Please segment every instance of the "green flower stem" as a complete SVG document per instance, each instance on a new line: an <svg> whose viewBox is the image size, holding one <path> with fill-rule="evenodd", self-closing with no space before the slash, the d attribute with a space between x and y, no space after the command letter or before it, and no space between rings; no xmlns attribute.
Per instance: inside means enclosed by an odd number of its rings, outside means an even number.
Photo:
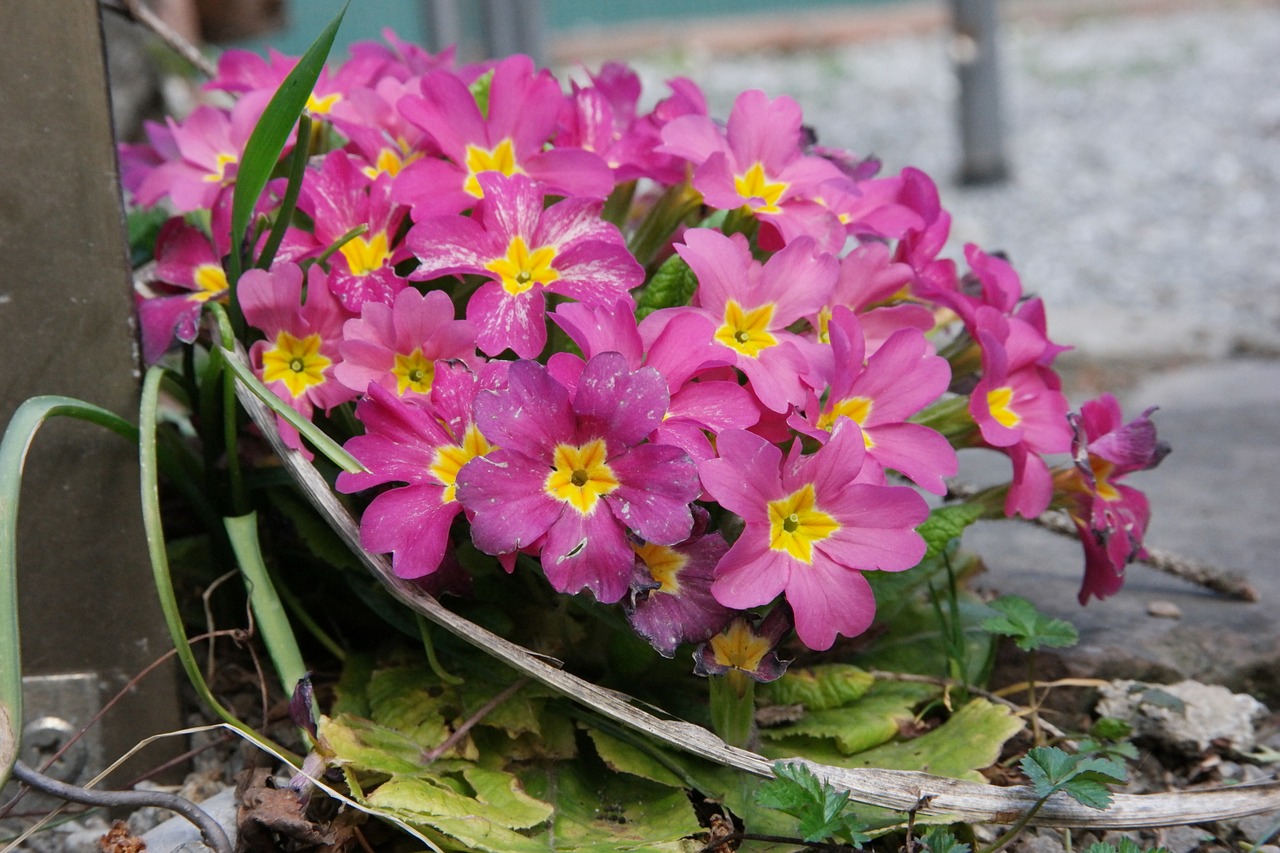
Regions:
<svg viewBox="0 0 1280 853"><path fill-rule="evenodd" d="M732 669L723 675L713 675L709 677L710 705L712 728L724 741L732 746L745 747L751 739L754 722L754 703L755 681L741 671Z"/></svg>
<svg viewBox="0 0 1280 853"><path fill-rule="evenodd" d="M87 421L105 427L135 444L138 439L138 429L108 410L71 398L55 396L42 396L28 399L15 411L0 443L0 787L5 783L16 760L23 715L23 705L17 584L17 522L22 473L27 453L38 429L50 417L65 416Z"/></svg>
<svg viewBox="0 0 1280 853"><path fill-rule="evenodd" d="M637 182L633 180L616 186L607 199L601 214L601 218L613 224L621 229L625 227L636 191Z"/></svg>
<svg viewBox="0 0 1280 853"><path fill-rule="evenodd" d="M309 157L312 123L305 110L299 117L294 149L289 160L289 172L286 190L267 240L254 266L261 269L269 269L280 246L286 231L295 211Z"/></svg>
<svg viewBox="0 0 1280 853"><path fill-rule="evenodd" d="M269 576L260 548L256 512L224 519L224 524L248 591L257 629L264 641L286 695L290 696L307 671L293 631L284 607Z"/></svg>
<svg viewBox="0 0 1280 853"><path fill-rule="evenodd" d="M952 395L941 399L932 404L910 419L911 422L926 426L942 434L956 448L976 446L980 438L979 430L968 409L969 399L966 395Z"/></svg>
<svg viewBox="0 0 1280 853"><path fill-rule="evenodd" d="M702 197L687 181L666 191L651 208L649 213L631 237L628 247L632 254L640 263L648 268L657 253L669 240L676 227L702 205Z"/></svg>
<svg viewBox="0 0 1280 853"><path fill-rule="evenodd" d="M444 682L453 685L460 685L464 683L464 679L446 671L440 663L436 654L430 632L430 624L422 614L414 612L417 624L429 665L434 673Z"/></svg>
<svg viewBox="0 0 1280 853"><path fill-rule="evenodd" d="M143 385L138 436L140 468L142 516L153 575L153 580L167 626L182 668L202 701L220 718L243 733L253 742L269 744L273 749L280 749L237 718L214 697L192 652L182 620L169 566L159 502L156 448L156 417L158 393L164 372L162 368L154 367L148 371Z"/></svg>
<svg viewBox="0 0 1280 853"><path fill-rule="evenodd" d="M329 635L309 613L303 604L287 585L277 582L275 586L278 594L289 612L290 618L298 623L338 661L345 662L348 653L333 637Z"/></svg>

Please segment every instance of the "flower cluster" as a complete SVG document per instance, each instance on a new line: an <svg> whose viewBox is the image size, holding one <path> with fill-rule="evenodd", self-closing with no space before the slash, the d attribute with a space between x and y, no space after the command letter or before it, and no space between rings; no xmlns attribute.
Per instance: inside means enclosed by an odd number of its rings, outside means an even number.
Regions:
<svg viewBox="0 0 1280 853"><path fill-rule="evenodd" d="M738 96L726 123L712 118L696 85L678 78L653 108L642 108L636 73L613 63L565 88L524 56L464 66L390 38L356 46L351 61L322 75L307 104L313 125L295 211L273 256L232 283L223 260L233 249L257 257L270 228L254 228L243 247L229 245L228 209L246 139L294 59L227 51L207 89L232 96L232 107L201 106L184 121L150 126L148 144L121 149L127 188L136 207L166 210L152 276L139 296L143 347L149 362L199 337L204 306L233 299L251 330L251 361L264 383L305 417L351 405L361 428L345 445L368 471L338 477L341 492L374 491L362 514L362 541L369 551L391 554L395 572L439 592L466 589L465 574L453 556L465 540L510 572L535 566L555 590L622 605L634 630L667 657L682 643L698 644L699 672L735 667L768 679L782 670L770 647L788 629L813 650L866 631L876 607L865 573L911 570L927 550L918 529L957 471L957 448L986 448L1009 456L1013 477L995 497L996 514L1034 517L1055 505L1070 507L1089 556L1083 597L1114 593L1126 563L1139 554L1148 510L1139 493L1111 481L1160 457L1148 415L1124 427L1114 400L1106 397L1071 416L1052 362L1063 349L1049 340L1042 302L1026 296L1010 263L970 245L962 266L941 256L951 223L930 177L915 169L879 177L879 163L813 144L795 101L750 90ZM282 177L269 183L256 211L260 223L274 224L290 188ZM1076 464L1051 471L1049 457L1074 452ZM306 452L297 431L285 428L285 440Z"/></svg>

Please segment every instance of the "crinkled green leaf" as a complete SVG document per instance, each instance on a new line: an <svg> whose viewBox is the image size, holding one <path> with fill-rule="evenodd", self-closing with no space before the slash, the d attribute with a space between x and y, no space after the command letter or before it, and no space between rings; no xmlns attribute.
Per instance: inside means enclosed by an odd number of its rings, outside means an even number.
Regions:
<svg viewBox="0 0 1280 853"><path fill-rule="evenodd" d="M849 791L839 791L813 774L807 766L798 762L776 762L773 767L775 778L766 782L757 790L756 800L762 806L784 812L798 819L799 834L807 842L821 842L834 837L859 846L870 838L864 832L868 827L858 816L844 812L850 801Z"/></svg>
<svg viewBox="0 0 1280 853"><path fill-rule="evenodd" d="M974 504L953 504L933 509L927 519L915 529L926 542L926 552L923 560L932 560L943 554L954 540L960 537L965 529L981 517L982 508Z"/></svg>
<svg viewBox="0 0 1280 853"><path fill-rule="evenodd" d="M432 748L442 743L451 733L450 723L457 718L457 704L454 692L427 669L415 667L394 667L375 671L369 679L367 691L371 719L385 728L396 731L424 748ZM458 754L474 757L473 747L467 738L458 747Z"/></svg>
<svg viewBox="0 0 1280 853"><path fill-rule="evenodd" d="M642 319L658 309L688 305L697 287L697 279L691 268L679 255L674 254L665 261L654 274L650 282L638 293L636 315L637 319Z"/></svg>
<svg viewBox="0 0 1280 853"><path fill-rule="evenodd" d="M375 660L371 655L363 653L350 653L344 662L341 675L336 686L336 698L330 710L331 715L348 714L355 716L368 718L371 714L367 694L367 687L375 667Z"/></svg>
<svg viewBox="0 0 1280 853"><path fill-rule="evenodd" d="M540 839L544 850L613 852L618 851L668 851L680 853L686 849L681 840L702 831L685 792L639 779L629 774L610 773L593 776L580 762L558 764L534 768L521 774L528 793L553 805L556 810L549 829L554 835Z"/></svg>
<svg viewBox="0 0 1280 853"><path fill-rule="evenodd" d="M764 704L784 705L801 704L810 712L842 707L861 699L875 682L874 677L860 668L846 664L822 664L811 667L789 669L781 679L760 686L756 693Z"/></svg>
<svg viewBox="0 0 1280 853"><path fill-rule="evenodd" d="M1075 645L1079 638L1076 628L1065 620L1048 617L1038 612L1028 600L1019 596L1007 595L990 602L989 606L1003 615L984 619L981 626L991 632L1013 638L1019 648L1029 651L1044 647L1067 647Z"/></svg>
<svg viewBox="0 0 1280 853"><path fill-rule="evenodd" d="M609 768L616 772L627 773L663 785L676 788L685 788L685 781L659 758L655 756L658 752L649 752L596 729L588 729L588 733L600 757Z"/></svg>
<svg viewBox="0 0 1280 853"><path fill-rule="evenodd" d="M364 719L343 714L331 718L322 716L318 724L318 738L336 764L388 775L421 773L424 769L422 745L404 734Z"/></svg>
<svg viewBox="0 0 1280 853"><path fill-rule="evenodd" d="M761 730L761 737L772 740L800 737L830 739L843 754L853 754L887 742L898 734L902 725L912 720L914 708L921 702L939 693L939 688L925 684L883 681L876 683L865 696L848 706L806 713L802 718L793 723Z"/></svg>
<svg viewBox="0 0 1280 853"><path fill-rule="evenodd" d="M433 829L477 849L494 853L519 853L548 850L547 843L517 831L544 821L551 815L552 806L526 794L515 778L502 773L511 781L487 780L485 793L472 797L431 779L402 777L393 779L380 786L366 798L365 804L386 811L416 826ZM496 795L494 800L485 799Z"/></svg>
<svg viewBox="0 0 1280 853"><path fill-rule="evenodd" d="M994 704L984 699L975 698L959 709L941 726L910 740L888 743L851 755L843 754L832 742L807 738L785 739L761 745L761 753L773 759L797 755L819 762L848 767L871 767L887 769L914 770L977 782L984 781L978 770L989 766L996 761L1005 742L1023 728L1023 724L1006 706Z"/></svg>

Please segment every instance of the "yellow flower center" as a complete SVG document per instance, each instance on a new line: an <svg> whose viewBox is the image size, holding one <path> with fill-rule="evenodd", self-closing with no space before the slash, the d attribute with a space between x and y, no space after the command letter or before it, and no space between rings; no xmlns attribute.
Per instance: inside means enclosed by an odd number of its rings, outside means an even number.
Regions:
<svg viewBox="0 0 1280 853"><path fill-rule="evenodd" d="M358 277L368 275L382 268L390 259L387 233L380 231L368 238L364 236L356 236L341 245L340 251L345 258L350 272Z"/></svg>
<svg viewBox="0 0 1280 853"><path fill-rule="evenodd" d="M1109 478L1114 468L1113 463L1091 454L1089 458L1090 465L1095 481L1095 489L1097 496L1106 501L1114 501L1119 500L1121 496L1117 488L1109 482Z"/></svg>
<svg viewBox="0 0 1280 853"><path fill-rule="evenodd" d="M871 413L873 406L873 400L865 397L852 397L837 402L829 411L820 415L818 421L818 427L830 432L838 418L844 416L857 423L860 427L864 426ZM869 435L864 429L863 437L865 448L870 449L876 445Z"/></svg>
<svg viewBox="0 0 1280 853"><path fill-rule="evenodd" d="M530 251L523 237L516 235L511 239L505 256L489 261L484 267L499 276L504 289L511 295L519 295L538 285L546 285L559 279L559 274L553 265L556 258L556 249L551 246L544 246Z"/></svg>
<svg viewBox="0 0 1280 853"><path fill-rule="evenodd" d="M194 280L199 289L191 294L190 299L197 302L204 302L210 299L221 295L229 289L229 284L224 270L218 264L201 264L196 267L195 271Z"/></svg>
<svg viewBox="0 0 1280 853"><path fill-rule="evenodd" d="M434 377L434 361L425 358L420 348L416 348L410 355L395 353L392 372L397 382L397 394L404 395L407 389L422 394L429 394Z"/></svg>
<svg viewBox="0 0 1280 853"><path fill-rule="evenodd" d="M336 92L323 96L317 97L314 92L308 96L308 100L306 104L307 111L313 114L320 115L329 113L341 97L340 93Z"/></svg>
<svg viewBox="0 0 1280 853"><path fill-rule="evenodd" d="M217 153L215 160L215 170L203 177L204 181L212 183L222 183L226 181L226 175L227 167L238 162L238 157L236 154L222 153Z"/></svg>
<svg viewBox="0 0 1280 853"><path fill-rule="evenodd" d="M403 148L383 148L379 152L374 164L361 170L369 179L376 179L378 175L384 173L393 177L397 176L404 167L417 160L423 156L422 152L415 152L406 155Z"/></svg>
<svg viewBox="0 0 1280 853"><path fill-rule="evenodd" d="M717 330L714 336L718 342L738 352L756 359L762 351L777 344L777 340L768 330L773 318L775 307L772 302L746 312L735 300L729 300L725 306L724 322Z"/></svg>
<svg viewBox="0 0 1280 853"><path fill-rule="evenodd" d="M784 551L799 560L811 564L813 559L812 546L834 534L842 526L833 517L817 507L812 483L808 483L786 497L768 503L768 513L770 520L770 548L777 551Z"/></svg>
<svg viewBox="0 0 1280 853"><path fill-rule="evenodd" d="M688 558L670 547L647 543L643 545L632 545L633 549L646 566L654 581L659 583L660 587L653 591L677 596L681 589L678 574L685 566Z"/></svg>
<svg viewBox="0 0 1280 853"><path fill-rule="evenodd" d="M582 514L587 515L593 512L599 499L617 489L620 484L606 461L606 445L603 439L597 439L580 446L563 444L557 445L554 456L553 469L546 479L544 488L551 496L572 506Z"/></svg>
<svg viewBox="0 0 1280 853"><path fill-rule="evenodd" d="M773 214L781 212L778 203L781 196L789 186L785 183L768 181L761 163L756 161L744 174L734 178L735 189L740 196L753 200L746 204L753 212Z"/></svg>
<svg viewBox="0 0 1280 853"><path fill-rule="evenodd" d="M276 337L275 346L263 353L263 381L267 383L282 381L293 398L300 398L308 389L326 382L324 372L333 362L320 353L321 337L315 333L300 339L282 330Z"/></svg>
<svg viewBox="0 0 1280 853"><path fill-rule="evenodd" d="M466 149L465 165L469 174L464 184L465 191L477 198L483 197L483 191L476 177L479 173L494 171L509 177L517 173L524 174L524 171L516 164L513 142L509 139L503 139L494 149L488 150L469 144Z"/></svg>
<svg viewBox="0 0 1280 853"><path fill-rule="evenodd" d="M445 488L441 498L444 504L455 500L457 474L462 466L472 459L489 453L494 447L484 437L476 425L470 424L464 434L461 445L446 444L437 447L429 471Z"/></svg>
<svg viewBox="0 0 1280 853"><path fill-rule="evenodd" d="M1005 428L1012 428L1018 425L1022 419L1011 407L1013 395L1013 389L1007 385L987 392L987 404L992 417Z"/></svg>
<svg viewBox="0 0 1280 853"><path fill-rule="evenodd" d="M750 672L759 670L761 660L771 650L771 644L767 639L754 633L744 619L735 619L726 630L710 638L709 644L717 662L723 665Z"/></svg>

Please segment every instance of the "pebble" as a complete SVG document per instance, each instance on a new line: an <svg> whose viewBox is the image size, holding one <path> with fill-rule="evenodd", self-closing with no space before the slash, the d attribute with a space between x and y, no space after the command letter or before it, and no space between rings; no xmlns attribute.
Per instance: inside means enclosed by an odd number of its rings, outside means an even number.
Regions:
<svg viewBox="0 0 1280 853"><path fill-rule="evenodd" d="M1176 603L1165 600L1152 600L1147 605L1147 614L1156 618L1178 619L1182 617L1182 610Z"/></svg>

